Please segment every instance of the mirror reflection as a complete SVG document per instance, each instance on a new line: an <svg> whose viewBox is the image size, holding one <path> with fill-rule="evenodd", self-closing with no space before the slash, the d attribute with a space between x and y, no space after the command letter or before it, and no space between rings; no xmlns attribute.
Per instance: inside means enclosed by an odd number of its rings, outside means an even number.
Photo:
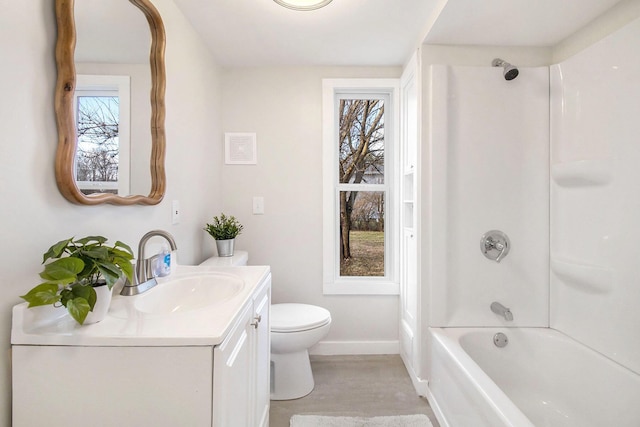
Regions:
<svg viewBox="0 0 640 427"><path fill-rule="evenodd" d="M151 38L148 24L144 15L138 8L125 0L84 0L75 3L76 39L74 59L77 74L74 101L74 114L77 136L77 143L74 165L74 177L79 190L85 195L97 193L110 193L122 196L148 193L151 186L151 178L149 172L149 161L151 154L151 135L149 128L151 109L149 98L151 87L151 75L149 67L149 57Z"/></svg>

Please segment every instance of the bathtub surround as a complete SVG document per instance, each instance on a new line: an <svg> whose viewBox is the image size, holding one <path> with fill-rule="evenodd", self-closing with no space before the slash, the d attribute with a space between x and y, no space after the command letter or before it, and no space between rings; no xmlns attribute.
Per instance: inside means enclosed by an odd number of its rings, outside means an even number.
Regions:
<svg viewBox="0 0 640 427"><path fill-rule="evenodd" d="M427 393L441 424L455 426L590 426L611 425L634 427L640 423L640 346L637 337L640 313L635 306L640 297L638 278L640 204L637 199L640 117L640 62L636 53L640 32L639 18L584 50L552 67L520 67L518 79L495 86L485 71L490 68L435 65L429 71L431 128L428 164L429 211L432 226L427 250L430 292L423 308L429 326L423 360L429 381ZM499 263L487 261L477 247L477 228L490 225L509 234L512 252ZM498 301L511 309L513 322L491 311L491 301ZM499 331L509 340L501 349L492 340Z"/></svg>
<svg viewBox="0 0 640 427"><path fill-rule="evenodd" d="M307 415L296 415L291 418L291 427L432 427L431 421L424 415L416 415L386 416L369 418L355 417L335 417Z"/></svg>
<svg viewBox="0 0 640 427"><path fill-rule="evenodd" d="M640 312L637 308L640 296L638 261L640 257L640 226L640 200L638 196L640 153L639 137L640 133L640 59L636 53L640 36L640 18L576 56L551 67L551 299L550 326L565 333L635 372L640 375L640 341L638 335Z"/></svg>
<svg viewBox="0 0 640 427"><path fill-rule="evenodd" d="M548 326L549 144L549 89L548 67L521 67L517 80L505 81L502 68L491 67L490 59L484 67L434 65L431 69L431 87L438 88L432 99L432 130L433 138L431 143L441 160L433 159L432 186L444 189L431 208L435 226L431 234L436 260L432 267L434 280L432 288L431 326L509 325L522 326ZM497 262L500 250L489 250L478 242L490 236L501 236L505 247L504 258ZM489 306L496 300L512 310L513 322L493 313Z"/></svg>

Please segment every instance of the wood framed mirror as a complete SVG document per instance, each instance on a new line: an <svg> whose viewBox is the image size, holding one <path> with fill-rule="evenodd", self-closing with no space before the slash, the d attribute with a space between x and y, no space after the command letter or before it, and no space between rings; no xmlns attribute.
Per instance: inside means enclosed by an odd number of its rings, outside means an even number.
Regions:
<svg viewBox="0 0 640 427"><path fill-rule="evenodd" d="M106 203L117 205L129 205L136 204L151 205L158 204L164 196L166 183L164 162L165 154L165 108L164 101L166 80L164 58L166 40L164 26L159 13L149 0L119 0L138 15L131 20L140 19L145 34L148 22L149 37L140 43L149 49L144 66L148 84L143 90L146 105L139 107L119 107L121 97L102 94L92 95L104 105L111 104L116 107L104 107L102 114L120 117L111 121L97 120L102 128L101 139L92 149L84 137L88 132L89 126L82 127L78 118L82 116L78 85L88 77L93 82L131 81L133 87L135 79L120 71L107 76L95 71L95 64L106 63L112 60L93 59L94 69L85 75L76 74L77 38L85 36L76 30L80 27L73 0L56 0L57 39L56 48L57 80L55 94L55 110L58 132L58 143L55 162L55 171L58 188L64 197L73 203L85 205L94 205ZM123 44L117 37L131 35L135 31L123 31L114 26L94 38L98 40L116 39L116 47L104 52L119 50L127 53L133 50L132 43ZM129 146L120 147L123 122L131 122L142 128L141 134L132 131ZM95 159L107 159L109 166L101 166L106 172L94 170L90 172L78 166L91 156ZM144 119L133 116L134 111L146 110L149 117ZM105 1L105 11L111 10L117 2ZM90 7L94 11L101 0L93 0ZM128 20L119 13L113 13L118 21ZM136 158L134 154L141 151L146 153ZM92 48L88 51L99 52L102 48ZM146 139L148 148L140 149ZM142 182L135 185L136 177ZM95 160L95 165L101 164L100 160ZM84 27L96 28L91 24ZM148 195L144 195L149 187Z"/></svg>

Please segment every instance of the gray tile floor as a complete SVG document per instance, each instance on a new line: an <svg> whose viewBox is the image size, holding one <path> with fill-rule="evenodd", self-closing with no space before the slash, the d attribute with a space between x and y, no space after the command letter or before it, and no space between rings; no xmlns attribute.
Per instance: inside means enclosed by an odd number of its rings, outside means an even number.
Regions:
<svg viewBox="0 0 640 427"><path fill-rule="evenodd" d="M291 416L297 414L370 417L375 416L419 414L427 414L435 427L439 426L426 399L417 395L402 361L398 355L365 356L311 356L312 369L314 374L315 388L311 394L300 399L285 401L271 401L270 427L288 427Z"/></svg>

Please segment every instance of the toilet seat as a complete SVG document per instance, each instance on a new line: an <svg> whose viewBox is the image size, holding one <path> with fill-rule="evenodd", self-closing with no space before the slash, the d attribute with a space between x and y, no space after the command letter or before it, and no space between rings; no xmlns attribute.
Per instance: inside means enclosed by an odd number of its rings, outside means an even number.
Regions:
<svg viewBox="0 0 640 427"><path fill-rule="evenodd" d="M324 308L311 305L294 303L284 303L280 304L275 304L271 306L271 332L287 333L288 332L299 332L314 329L325 325L331 322L330 312Z"/></svg>

